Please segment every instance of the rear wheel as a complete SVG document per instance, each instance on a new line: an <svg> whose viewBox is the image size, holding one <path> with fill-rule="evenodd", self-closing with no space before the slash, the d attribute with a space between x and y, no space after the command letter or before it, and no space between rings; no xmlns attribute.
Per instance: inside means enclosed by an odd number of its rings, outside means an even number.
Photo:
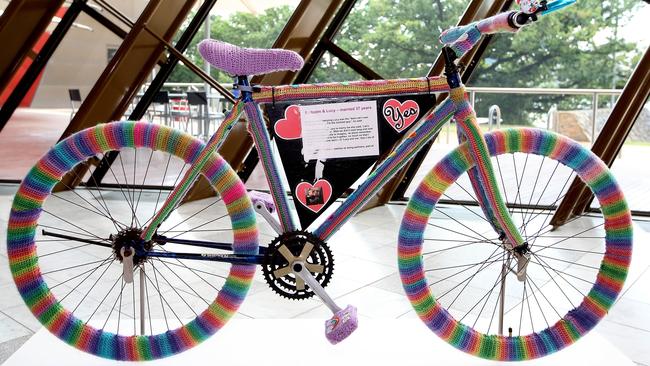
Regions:
<svg viewBox="0 0 650 366"><path fill-rule="evenodd" d="M123 360L149 360L172 355L194 346L221 328L237 309L248 291L255 269L255 265L231 265L226 263L169 258L132 257L134 281L129 282L123 273L125 250L139 239L140 234L198 155L204 144L187 134L158 125L141 122L117 122L101 125L82 131L60 142L40 160L23 181L13 201L8 230L8 251L11 270L19 292L35 316L56 336L79 349L105 358ZM256 254L258 245L255 216L243 185L231 168L220 156L214 155L202 170L202 178L209 181L217 194L182 204L173 211L156 232L168 238L199 240L232 244L232 254ZM225 251L154 241L142 244L146 250L216 254ZM92 177L98 162L111 152L119 152L100 185ZM64 175L86 183L73 188L61 180Z"/></svg>
<svg viewBox="0 0 650 366"><path fill-rule="evenodd" d="M399 270L405 290L416 312L429 328L452 345L474 355L495 360L522 360L540 357L556 351L572 343L594 327L612 305L622 288L630 261L632 240L631 217L622 193L605 165L587 149L567 138L540 130L522 129L497 131L486 135L497 181L512 216L527 244L526 275L517 279L517 255L496 233L484 212L474 203L476 199L467 172L473 165L467 146L463 144L444 158L425 178L411 198L402 222L399 239ZM549 223L575 176L580 177L596 195L595 211L571 219L568 223L554 230Z"/></svg>

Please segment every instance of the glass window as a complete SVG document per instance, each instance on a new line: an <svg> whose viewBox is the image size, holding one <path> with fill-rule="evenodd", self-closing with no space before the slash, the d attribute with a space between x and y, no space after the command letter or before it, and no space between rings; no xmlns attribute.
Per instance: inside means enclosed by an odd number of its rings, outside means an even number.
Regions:
<svg viewBox="0 0 650 366"><path fill-rule="evenodd" d="M366 0L357 2L334 40L335 44L372 69L384 78L419 77L426 75L440 50L440 44L437 39L440 32L447 27L456 24L468 2L459 0L433 1ZM339 75L333 73L332 78L339 80Z"/></svg>

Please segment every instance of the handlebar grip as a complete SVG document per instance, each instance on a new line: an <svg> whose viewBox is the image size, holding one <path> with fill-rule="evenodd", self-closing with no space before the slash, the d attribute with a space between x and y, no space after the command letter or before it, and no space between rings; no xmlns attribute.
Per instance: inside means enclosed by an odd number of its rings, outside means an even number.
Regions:
<svg viewBox="0 0 650 366"><path fill-rule="evenodd" d="M517 32L520 28L513 25L511 21L512 17L516 15L517 12L513 11L498 14L480 21L477 23L477 27L482 34L504 33L507 32L513 33Z"/></svg>
<svg viewBox="0 0 650 366"><path fill-rule="evenodd" d="M519 28L514 25L511 20L518 12L513 11L498 14L480 21L463 26L453 27L444 31L440 36L440 42L447 45L455 52L458 57L460 57L473 48L480 39L483 34L490 34L504 32L515 33Z"/></svg>
<svg viewBox="0 0 650 366"><path fill-rule="evenodd" d="M557 0L547 4L546 9L541 12L541 15L545 15L551 13L551 12L559 10L567 6L574 4L577 0Z"/></svg>

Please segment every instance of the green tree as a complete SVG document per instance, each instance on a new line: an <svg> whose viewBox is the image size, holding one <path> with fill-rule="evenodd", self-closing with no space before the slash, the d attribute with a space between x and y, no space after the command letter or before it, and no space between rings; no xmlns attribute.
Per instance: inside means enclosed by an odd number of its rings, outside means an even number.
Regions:
<svg viewBox="0 0 650 366"><path fill-rule="evenodd" d="M623 87L638 59L639 51L634 44L615 37L618 27L624 24L623 20L630 17L641 3L634 0L604 1L597 0L581 0L578 4L541 18L537 23L520 31L515 35L498 35L486 51L469 85L475 86L510 87L597 88ZM554 104L560 109L577 109L581 107L591 107L591 97L536 96L530 95L482 95L477 100L476 110L483 113L493 104L498 104L501 108L506 122L522 124L535 118L532 114L542 115Z"/></svg>
<svg viewBox="0 0 650 366"><path fill-rule="evenodd" d="M541 18L535 25L525 28L515 35L505 34L495 36L469 83L472 86L517 87L599 88L622 87L638 60L640 52L636 45L620 39L616 31L643 4L637 0L581 0L578 4ZM436 38L442 30L456 23L467 4L467 0L360 0L347 18L334 40L335 44L386 78L425 76L442 47ZM289 7L272 8L257 16L240 12L227 19L212 17L211 37L247 47L270 47L291 14ZM546 112L552 104L571 109L590 106L590 98L553 96L505 95L480 95L477 99L477 113L485 115L490 105L499 104L506 123L522 124ZM309 82L356 80L362 78L333 55L326 53ZM200 82L199 78L180 65L169 80ZM196 36L187 52L188 58L202 66L202 61L196 51L196 44L205 37L201 33ZM227 76L214 70L213 74L219 81L231 82Z"/></svg>
<svg viewBox="0 0 650 366"><path fill-rule="evenodd" d="M368 66L384 78L419 77L427 74L440 49L437 35L444 29L456 23L466 5L465 0L447 0L443 1L417 0L406 1L400 0L360 0L346 20L334 41L341 48ZM339 81L360 79L356 73L333 56L328 53L310 81Z"/></svg>

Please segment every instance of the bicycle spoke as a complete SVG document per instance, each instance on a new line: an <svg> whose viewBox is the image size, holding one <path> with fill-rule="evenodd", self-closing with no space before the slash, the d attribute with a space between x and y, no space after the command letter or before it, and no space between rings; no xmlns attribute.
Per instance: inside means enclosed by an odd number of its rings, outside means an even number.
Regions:
<svg viewBox="0 0 650 366"><path fill-rule="evenodd" d="M162 273L152 265L152 267L154 271L154 273L157 272L163 280L176 294L189 309L193 312L195 316L199 316L198 315L194 310L187 302L184 297L181 296L178 291L176 287L172 285Z"/></svg>
<svg viewBox="0 0 650 366"><path fill-rule="evenodd" d="M585 297L588 296L577 288L561 274L565 273L564 272L557 270L553 267L549 266L547 262L540 258L538 258L540 263L536 263L539 265L544 269L549 276L550 277L552 277L550 273L548 271L549 268L553 271L563 280L568 284L581 295L583 296L581 297ZM575 308L575 306L564 292L561 286L560 286L554 281L555 283L569 301L574 308ZM544 265L541 264L543 261Z"/></svg>
<svg viewBox="0 0 650 366"><path fill-rule="evenodd" d="M170 231L171 230L176 228L180 225L195 217L204 211L216 204L222 201L221 198L208 205L202 209L194 213L176 224L168 230L163 231L162 235L169 233ZM185 231L181 233L184 233L188 231ZM221 216L221 218L226 216L224 215L225 216Z"/></svg>
<svg viewBox="0 0 650 366"><path fill-rule="evenodd" d="M148 290L148 285L146 280L146 278L144 282L145 286L145 296L147 304L147 312L149 320L149 322L150 334L153 335L153 329L150 304L150 298ZM143 263L142 266L142 275L144 276L146 272L145 269L145 263Z"/></svg>
<svg viewBox="0 0 650 366"><path fill-rule="evenodd" d="M125 287L126 283L123 278L124 277L120 277L121 281L121 288L119 293L114 302L112 307L111 308L101 329L104 330L109 321L112 314L119 300L121 305L121 296ZM118 326L117 333L119 333L119 319L118 322ZM120 314L120 310L118 310L118 314Z"/></svg>
<svg viewBox="0 0 650 366"><path fill-rule="evenodd" d="M106 293L99 304L98 305L94 310L90 316L85 322L85 324L88 324L92 318L96 313L104 302L115 287L119 281L123 279L123 275L120 275Z"/></svg>
<svg viewBox="0 0 650 366"><path fill-rule="evenodd" d="M106 239L104 239L94 234L89 231L84 229L77 225L72 223L69 221L59 216L52 213L47 210L43 209L42 211L58 219L59 220L64 222L86 233L90 236L100 240L102 241ZM60 230L65 231L67 230L62 229L54 228Z"/></svg>
<svg viewBox="0 0 650 366"><path fill-rule="evenodd" d="M195 291L193 287L189 285L186 281L182 279L182 277L172 270L170 268L168 265L161 261L162 264L171 272L184 284L199 298L207 305L210 305L210 302L209 302Z"/></svg>
<svg viewBox="0 0 650 366"><path fill-rule="evenodd" d="M172 239L175 238L176 238L184 234L195 230L216 221L228 216L228 213L225 214L214 219L212 219L204 223L194 227L186 230L180 233L173 236L172 235Z"/></svg>
<svg viewBox="0 0 650 366"><path fill-rule="evenodd" d="M46 275L70 269L82 267L89 265L94 264L101 262L104 262L109 259L112 255L108 257L108 258L95 261L71 266L45 272L41 273L42 275Z"/></svg>
<svg viewBox="0 0 650 366"><path fill-rule="evenodd" d="M146 220L143 226L144 227L146 227L149 223L155 216L157 212L158 206L160 202L160 198L162 194L162 189L159 189L158 194L154 208L153 213L150 218ZM172 155L168 153L168 158L165 167L162 177L161 186L161 188L164 184L165 180L171 160Z"/></svg>
<svg viewBox="0 0 650 366"><path fill-rule="evenodd" d="M422 256L425 256L434 254L438 254L442 252L463 247L469 246L470 245L487 243L484 241L462 241L458 240L440 239L422 239L425 241L434 241L439 242L437 241L448 242L459 242L463 244L461 244L450 247L422 253Z"/></svg>
<svg viewBox="0 0 650 366"><path fill-rule="evenodd" d="M103 262L92 271L85 277L74 287L64 296L58 301L62 302L73 292L82 284L94 273L105 264L107 263L110 265L106 267L109 267L112 262L107 260L111 259L112 255L107 258L103 260Z"/></svg>
<svg viewBox="0 0 650 366"><path fill-rule="evenodd" d="M465 266L466 268L445 277L429 284L429 288L430 287L438 283L443 282L449 279L467 271L473 267L471 266ZM492 260L494 258L498 256L502 255L502 253L492 254L488 259L493 261L489 262L491 263L498 261L502 261L500 260L502 259ZM497 249L491 253L496 253ZM427 272L426 269L425 272Z"/></svg>
<svg viewBox="0 0 650 366"><path fill-rule="evenodd" d="M92 285L89 290L87 290L82 298L72 311L73 314L92 291L110 267L110 262L109 264L95 281Z"/></svg>
<svg viewBox="0 0 650 366"><path fill-rule="evenodd" d="M155 269L153 272L156 283L155 286L152 282L152 286L157 290L159 297L161 301L161 307L167 328L168 332L170 330L165 311L163 304L163 300L166 304L168 302L167 301L163 299L163 297L160 288L159 282L157 276ZM174 315L178 318L178 317L171 307L170 308L170 309ZM154 264L152 262L151 264L152 268L154 268ZM145 272L145 278L148 279L148 277ZM179 323L182 323L179 318Z"/></svg>

